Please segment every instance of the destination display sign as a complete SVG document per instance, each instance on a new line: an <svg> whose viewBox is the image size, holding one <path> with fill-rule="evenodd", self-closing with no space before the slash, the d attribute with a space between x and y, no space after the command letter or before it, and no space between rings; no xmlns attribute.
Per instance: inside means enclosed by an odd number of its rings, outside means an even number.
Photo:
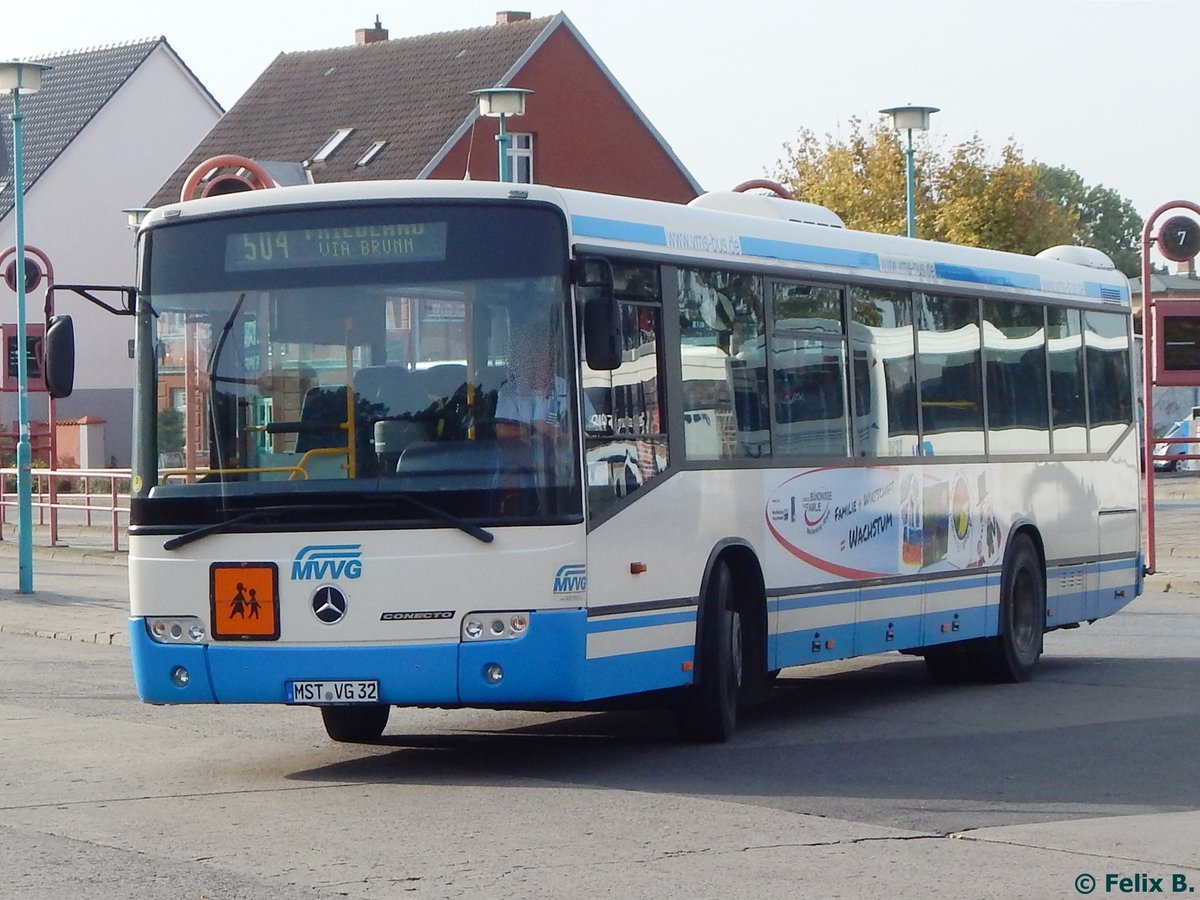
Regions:
<svg viewBox="0 0 1200 900"><path fill-rule="evenodd" d="M236 232L226 236L225 255L225 272L230 273L299 268L313 268L373 264L440 262L446 259L447 222L420 223L359 225L344 227Z"/></svg>

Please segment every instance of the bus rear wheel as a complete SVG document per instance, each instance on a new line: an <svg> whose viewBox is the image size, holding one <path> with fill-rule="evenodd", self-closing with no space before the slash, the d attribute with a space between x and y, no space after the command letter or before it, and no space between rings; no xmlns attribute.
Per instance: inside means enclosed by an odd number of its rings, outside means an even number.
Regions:
<svg viewBox="0 0 1200 900"><path fill-rule="evenodd" d="M390 706L386 704L373 704L364 706L337 706L321 707L321 713L325 729L330 739L337 742L364 743L377 740L382 734L390 715Z"/></svg>
<svg viewBox="0 0 1200 900"><path fill-rule="evenodd" d="M1030 679L1042 652L1046 611L1045 580L1039 555L1031 538L1021 533L1015 536L1002 574L998 636L983 640L981 651L974 661L981 677L989 681L1008 683L1022 682Z"/></svg>
<svg viewBox="0 0 1200 900"><path fill-rule="evenodd" d="M726 742L735 732L745 659L742 629L742 617L735 604L732 574L726 562L718 562L712 571L702 616L697 652L699 670L696 682L688 691L678 714L679 731L689 740L713 743Z"/></svg>

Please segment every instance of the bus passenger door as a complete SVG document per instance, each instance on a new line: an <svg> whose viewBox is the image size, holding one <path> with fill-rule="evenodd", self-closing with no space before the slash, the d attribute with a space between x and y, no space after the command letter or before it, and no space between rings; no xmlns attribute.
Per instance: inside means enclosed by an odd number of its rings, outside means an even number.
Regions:
<svg viewBox="0 0 1200 900"><path fill-rule="evenodd" d="M657 282L639 276L645 267L616 265L614 271L622 325L622 357L620 367L611 371L594 371L584 362L581 368L588 523L588 603L587 679L590 696L611 696L690 684L696 625L694 608L681 599L681 609L665 609L660 601L679 596L678 566L673 566L672 542L651 539L665 527L673 527L645 486L666 471L669 462L661 347L661 303L657 301Z"/></svg>

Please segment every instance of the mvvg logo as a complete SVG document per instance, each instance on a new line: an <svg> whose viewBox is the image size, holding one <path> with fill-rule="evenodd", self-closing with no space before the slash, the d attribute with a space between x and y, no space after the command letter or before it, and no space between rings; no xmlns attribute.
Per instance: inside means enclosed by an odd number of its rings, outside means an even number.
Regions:
<svg viewBox="0 0 1200 900"><path fill-rule="evenodd" d="M569 564L561 566L557 571L554 580L553 593L560 594L580 593L586 590L587 584L586 564Z"/></svg>
<svg viewBox="0 0 1200 900"><path fill-rule="evenodd" d="M297 554L292 565L291 580L317 580L347 578L356 579L362 575L361 545L310 545L302 548Z"/></svg>

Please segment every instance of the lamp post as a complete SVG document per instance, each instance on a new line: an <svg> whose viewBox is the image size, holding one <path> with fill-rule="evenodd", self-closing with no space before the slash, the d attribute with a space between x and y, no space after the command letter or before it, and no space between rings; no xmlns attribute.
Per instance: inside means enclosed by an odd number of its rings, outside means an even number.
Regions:
<svg viewBox="0 0 1200 900"><path fill-rule="evenodd" d="M907 237L916 237L914 194L914 159L913 130L922 131L928 130L930 114L938 112L938 108L912 105L882 109L880 112L891 116L894 130L907 132L906 197L907 225Z"/></svg>
<svg viewBox="0 0 1200 900"><path fill-rule="evenodd" d="M497 140L499 147L499 182L511 182L508 147L509 137L505 128L506 117L525 115L525 97L533 92L530 88L498 87L468 92L477 98L480 116L499 118L499 126Z"/></svg>
<svg viewBox="0 0 1200 900"><path fill-rule="evenodd" d="M133 207L121 210L127 216L127 227L132 231L136 233L140 228L145 219L152 210L150 207Z"/></svg>
<svg viewBox="0 0 1200 900"><path fill-rule="evenodd" d="M20 97L22 93L34 93L40 90L42 74L52 67L43 64L11 61L0 63L0 93L11 93L13 98L13 146L14 168L13 177L16 262L18 415L19 433L16 454L18 503L19 593L33 593L32 534L32 467L28 401L27 345L25 308L26 294L24 226L23 117L20 111Z"/></svg>

